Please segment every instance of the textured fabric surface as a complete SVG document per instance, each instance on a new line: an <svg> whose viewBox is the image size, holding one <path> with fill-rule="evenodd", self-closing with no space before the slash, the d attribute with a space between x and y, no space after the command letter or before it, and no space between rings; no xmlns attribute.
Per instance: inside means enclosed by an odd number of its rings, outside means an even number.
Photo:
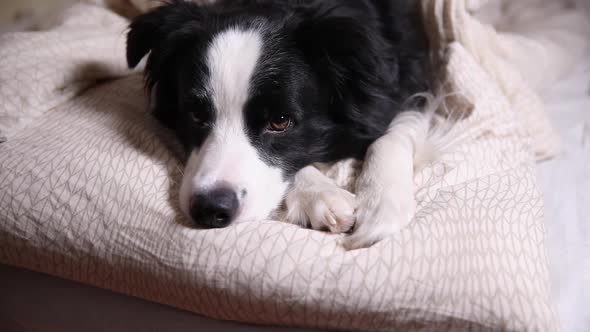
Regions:
<svg viewBox="0 0 590 332"><path fill-rule="evenodd" d="M35 118L77 95L99 80L127 73L125 58L125 20L118 16L104 13L104 9L93 6L75 6L62 15L56 16L55 20L63 19L58 26L48 31L40 32L23 32L0 34L0 98L1 102L0 115L0 133L7 136L31 122Z"/></svg>
<svg viewBox="0 0 590 332"><path fill-rule="evenodd" d="M494 0L452 1L436 0L423 0L423 9L427 27L435 48L443 50L446 43L459 42L474 56L478 63L493 79L509 102L520 123L524 124L524 135L530 139L537 160L552 158L559 150L559 139L553 130L545 113L542 102L535 91L551 85L555 80L571 70L587 51L589 43L587 36L590 26L583 10L572 8L569 1L534 0L506 1ZM461 87L454 85L452 75L449 80L453 91L461 91Z"/></svg>
<svg viewBox="0 0 590 332"><path fill-rule="evenodd" d="M257 323L354 330L483 330L556 331L558 326L549 294L542 202L533 174L534 157L550 155L554 142L537 97L518 71L489 54L465 41L462 36L444 37L468 17L463 1L423 1L431 25L430 34L446 60L443 68L446 86L462 97L449 99L452 108L465 107L472 115L459 122L449 134L454 140L453 148L416 175L418 209L413 223L404 231L368 249L348 252L339 247L339 237L273 221L245 223L221 230L192 230L175 207L182 164L174 154L170 133L162 131L146 111L141 75L123 69L125 20L97 7L78 6L67 13L65 23L48 32L4 35L0 41L0 80L2 128L10 133L8 142L0 144L0 262L68 278L200 313L215 318ZM489 27L471 30L484 35L496 32Z"/></svg>

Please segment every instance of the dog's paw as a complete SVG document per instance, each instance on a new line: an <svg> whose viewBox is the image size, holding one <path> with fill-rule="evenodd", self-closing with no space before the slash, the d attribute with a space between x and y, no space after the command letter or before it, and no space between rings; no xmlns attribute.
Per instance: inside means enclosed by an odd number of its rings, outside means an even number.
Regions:
<svg viewBox="0 0 590 332"><path fill-rule="evenodd" d="M354 195L348 191L339 187L332 183L328 182L292 190L286 197L287 213L287 220L292 223L300 224L306 221L313 229L320 230L328 230L333 233L346 233L352 228L355 222L355 212L356 200Z"/></svg>
<svg viewBox="0 0 590 332"><path fill-rule="evenodd" d="M416 206L413 191L406 191L372 188L368 188L357 193L357 202L358 206L355 215L356 222L352 234L342 239L342 244L346 249L351 250L369 247L378 242L395 234L409 224L414 217Z"/></svg>

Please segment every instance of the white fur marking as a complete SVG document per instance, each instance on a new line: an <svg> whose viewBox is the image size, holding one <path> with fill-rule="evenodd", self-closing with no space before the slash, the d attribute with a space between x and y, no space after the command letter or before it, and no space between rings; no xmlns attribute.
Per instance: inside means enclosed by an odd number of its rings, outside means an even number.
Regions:
<svg viewBox="0 0 590 332"><path fill-rule="evenodd" d="M298 172L295 177L293 185L286 197L286 201L287 211L285 220L290 223L302 225L306 224L317 230L323 230L328 229L333 233L343 233L349 231L354 224L354 212L356 205L355 196L346 190L338 187L336 183L313 166L308 166Z"/></svg>
<svg viewBox="0 0 590 332"><path fill-rule="evenodd" d="M343 244L347 249L354 249L367 247L398 232L410 223L414 216L416 207L415 196L414 175L415 171L423 167L444 148L443 136L439 131L431 132L434 113L441 101L429 97L426 109L419 111L408 111L400 114L394 119L385 135L372 144L367 153L364 163L362 172L357 182L356 188L358 208L356 212L356 222L354 231L352 235L344 239Z"/></svg>
<svg viewBox="0 0 590 332"><path fill-rule="evenodd" d="M436 98L429 94L420 94L415 97L425 98L427 103L423 110L404 112L394 119L384 136L377 140L368 150L361 174L356 183L356 196L341 188L330 178L311 165L297 173L291 190L288 194L286 200L287 209L286 220L291 223L309 225L315 229L328 229L334 233L346 232L355 221L354 230L351 236L343 238L343 246L348 249L354 249L367 247L394 234L406 226L413 219L415 211L414 185L413 178L415 173L448 151L458 135L452 132L454 122L436 115L435 111L440 108L446 111L444 104L444 96ZM323 172L333 169L346 169L345 174L350 175L352 165L348 159L335 163ZM357 211L350 213L355 206Z"/></svg>
<svg viewBox="0 0 590 332"><path fill-rule="evenodd" d="M242 31L235 29L230 29L218 35L213 41L207 56L207 61L210 73L209 92L213 98L214 105L218 112L218 116L229 115L228 112L234 113L238 112L241 120L243 107L248 98L251 79L261 54L262 46L262 40L260 34L254 30Z"/></svg>
<svg viewBox="0 0 590 332"><path fill-rule="evenodd" d="M243 31L234 28L218 34L210 45L206 59L210 74L207 91L212 100L215 111L215 122L209 135L198 153L193 153L188 162L180 192L181 208L188 215L190 198L195 191L206 191L218 185L230 185L240 197L240 210L236 221L242 221L264 219L280 204L288 184L284 182L281 171L277 168L270 167L261 159L258 152L248 138L245 127L243 110L250 94L250 83L262 50L262 40L259 32L252 30Z"/></svg>

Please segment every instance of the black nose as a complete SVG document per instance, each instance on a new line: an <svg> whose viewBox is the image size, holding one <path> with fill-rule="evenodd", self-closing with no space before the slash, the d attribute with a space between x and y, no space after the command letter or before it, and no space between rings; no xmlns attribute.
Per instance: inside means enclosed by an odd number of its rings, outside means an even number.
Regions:
<svg viewBox="0 0 590 332"><path fill-rule="evenodd" d="M239 207L239 203L237 195L234 190L227 188L217 188L210 191L194 194L191 201L191 209L190 211L193 221L196 225L208 228L220 228L228 226L234 218Z"/></svg>

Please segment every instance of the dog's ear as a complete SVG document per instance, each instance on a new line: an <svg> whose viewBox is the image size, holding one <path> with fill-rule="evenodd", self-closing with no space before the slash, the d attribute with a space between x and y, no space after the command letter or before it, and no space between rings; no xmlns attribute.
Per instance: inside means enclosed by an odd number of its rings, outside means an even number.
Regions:
<svg viewBox="0 0 590 332"><path fill-rule="evenodd" d="M137 18L131 23L127 38L127 61L130 68L135 68L148 53L149 54L145 69L146 86L151 96L156 97L152 102L154 114L161 122L170 127L174 127L176 119L177 101L177 87L179 67L174 65L183 55L187 57L187 52L182 51L195 46L203 39L204 33L202 22L204 22L204 11L197 5L179 0L175 0L167 4Z"/></svg>
<svg viewBox="0 0 590 332"><path fill-rule="evenodd" d="M202 33L203 11L196 5L179 0L175 0L138 17L131 23L127 37L127 61L130 68L136 67L143 57L151 51L158 50L165 52L171 51L166 46L172 46L181 42L197 38Z"/></svg>
<svg viewBox="0 0 590 332"><path fill-rule="evenodd" d="M142 15L137 18L131 23L127 36L127 48L126 57L129 68L135 68L147 53L151 51L156 42L154 36L158 29L160 23L163 19L165 12L162 10L158 10Z"/></svg>
<svg viewBox="0 0 590 332"><path fill-rule="evenodd" d="M366 27L354 18L343 16L328 16L301 20L297 22L292 32L298 47L303 53L308 62L332 87L334 92L340 97L348 92L352 86L360 87L375 84L386 84L392 82L378 82L387 76L393 76L396 68L391 68L391 64L396 62L384 62L384 54L393 54L386 51L387 44L378 36L372 35ZM393 75L383 75L383 71L388 71Z"/></svg>

